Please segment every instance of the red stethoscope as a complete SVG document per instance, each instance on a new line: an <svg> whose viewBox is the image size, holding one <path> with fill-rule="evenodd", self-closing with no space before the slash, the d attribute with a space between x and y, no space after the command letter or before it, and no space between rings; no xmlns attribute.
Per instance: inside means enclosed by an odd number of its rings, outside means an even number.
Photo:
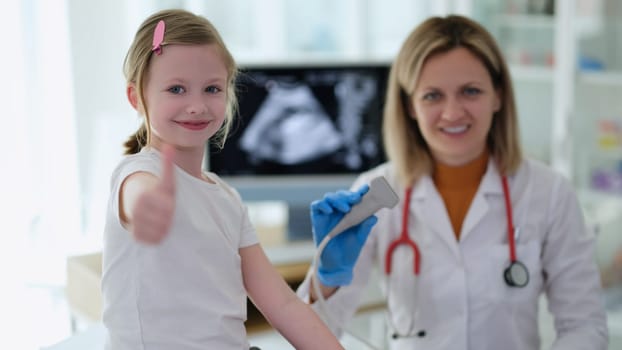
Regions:
<svg viewBox="0 0 622 350"><path fill-rule="evenodd" d="M503 188L505 203L507 222L509 252L510 262L508 267L504 271L503 276L507 285L511 287L523 287L527 285L529 281L529 272L525 265L517 259L516 254L515 240L517 235L514 226L512 208L508 184L506 176L501 177ZM414 255L413 260L413 270L415 275L419 275L421 262L421 255L417 245L409 236L408 229L408 224L412 187L408 187L405 191L405 201L402 219L402 229L400 237L390 242L385 255L385 275L390 276L392 268L392 257L396 248L402 245L406 245L412 249ZM410 332L408 335L393 334L393 338L416 336ZM422 337L421 332L415 335Z"/></svg>
<svg viewBox="0 0 622 350"><path fill-rule="evenodd" d="M510 199L510 192L507 177L501 176L501 182L503 185L503 196L505 200L505 209L508 226L508 244L510 248L510 265L504 270L503 275L506 283L511 287L525 287L529 281L529 273L526 266L516 258L516 247L514 223L512 212L512 202ZM407 245L412 249L414 254L413 265L413 270L416 276L419 274L419 268L421 264L421 254L417 245L408 234L408 220L410 209L410 197L412 193L412 187L406 188L406 199L404 205L404 211L402 215L402 232L400 236L389 244L385 258L384 270L385 274L390 275L393 255L396 248L402 245Z"/></svg>

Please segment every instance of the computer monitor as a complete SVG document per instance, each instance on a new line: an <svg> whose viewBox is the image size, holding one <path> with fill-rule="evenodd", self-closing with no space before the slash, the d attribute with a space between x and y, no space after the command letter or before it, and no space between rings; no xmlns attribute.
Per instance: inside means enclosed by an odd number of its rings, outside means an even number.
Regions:
<svg viewBox="0 0 622 350"><path fill-rule="evenodd" d="M292 240L310 238L309 205L313 200L321 198L326 192L349 188L356 175L385 161L381 131L383 104L389 69L389 63L327 63L311 65L307 64L264 65L244 66L238 79L237 88L239 115L222 150L210 145L206 155L207 168L221 176L239 191L243 199L248 201L279 200L287 202L289 209L288 238Z"/></svg>

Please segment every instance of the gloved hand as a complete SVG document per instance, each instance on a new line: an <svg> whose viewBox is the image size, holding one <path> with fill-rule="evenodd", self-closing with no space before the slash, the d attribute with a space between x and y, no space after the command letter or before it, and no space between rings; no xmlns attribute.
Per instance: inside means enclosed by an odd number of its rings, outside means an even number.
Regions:
<svg viewBox="0 0 622 350"><path fill-rule="evenodd" d="M318 278L322 284L333 287L347 285L352 281L353 276L352 271L361 250L372 228L377 221L377 217L372 215L360 223L335 236L327 244L318 262ZM349 210L354 205L360 202L363 195L368 192L370 186L364 185L357 192L343 191L326 194L322 200L314 201L311 205L311 218L313 230L313 236L317 247Z"/></svg>

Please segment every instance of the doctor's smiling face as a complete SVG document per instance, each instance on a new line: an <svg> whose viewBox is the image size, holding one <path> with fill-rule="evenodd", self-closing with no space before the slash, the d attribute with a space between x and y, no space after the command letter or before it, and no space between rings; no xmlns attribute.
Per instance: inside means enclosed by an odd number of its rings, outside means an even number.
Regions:
<svg viewBox="0 0 622 350"><path fill-rule="evenodd" d="M446 165L463 165L478 157L485 149L494 113L499 111L501 107L499 92L494 87L490 74L481 60L464 47L458 47L448 51L430 55L422 66L418 82L410 101L411 117L415 119L434 159Z"/></svg>

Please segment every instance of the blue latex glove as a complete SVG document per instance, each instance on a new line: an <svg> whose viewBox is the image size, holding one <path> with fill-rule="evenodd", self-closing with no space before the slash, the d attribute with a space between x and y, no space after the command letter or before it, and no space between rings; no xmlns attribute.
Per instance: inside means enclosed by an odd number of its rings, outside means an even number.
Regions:
<svg viewBox="0 0 622 350"><path fill-rule="evenodd" d="M352 271L362 248L372 228L377 221L377 217L372 215L357 225L352 227L337 235L328 242L318 262L318 278L322 284L333 287L347 285L352 281L353 275ZM364 185L357 192L343 191L326 194L322 200L314 201L311 205L311 218L313 229L313 236L317 247L331 230L355 204L359 203L363 195L368 192L370 186Z"/></svg>

